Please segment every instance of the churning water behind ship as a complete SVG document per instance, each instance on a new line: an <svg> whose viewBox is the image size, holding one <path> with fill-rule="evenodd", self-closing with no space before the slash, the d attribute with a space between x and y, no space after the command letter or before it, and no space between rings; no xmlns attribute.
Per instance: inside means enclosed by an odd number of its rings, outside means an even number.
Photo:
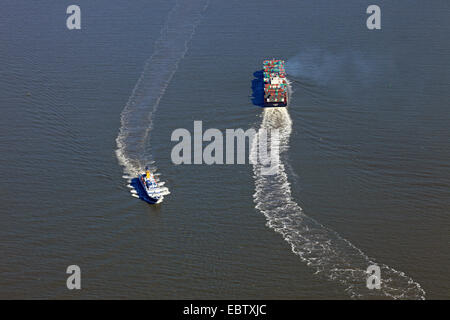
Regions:
<svg viewBox="0 0 450 320"><path fill-rule="evenodd" d="M254 162L255 193L254 198L256 208L265 215L269 227L280 233L291 246L293 252L308 266L314 269L316 273L341 284L345 287L345 291L353 298L365 298L372 297L377 298L390 297L396 299L425 299L425 293L418 283L404 274L386 265L379 265L384 278L380 290L369 290L366 286L367 268L376 263L359 249L335 232L327 228L318 222L304 214L303 210L292 197L289 179L283 162L288 161L289 141L293 124L287 108L265 108L262 117L261 129L270 130L275 129L279 131L279 149L283 160L279 165L275 175L268 175L262 174L261 165L269 159L263 159ZM254 160L257 156L257 142L252 145L252 156ZM274 146L274 137L270 141L269 146ZM262 138L260 133L255 141Z"/></svg>

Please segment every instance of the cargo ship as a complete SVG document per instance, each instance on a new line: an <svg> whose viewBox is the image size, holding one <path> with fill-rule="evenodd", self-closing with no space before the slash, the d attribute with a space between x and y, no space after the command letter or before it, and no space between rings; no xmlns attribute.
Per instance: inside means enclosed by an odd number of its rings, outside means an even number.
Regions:
<svg viewBox="0 0 450 320"><path fill-rule="evenodd" d="M286 107L288 104L288 83L286 77L286 73L284 65L286 63L282 60L270 59L272 60L265 60L263 63L264 91L264 107Z"/></svg>

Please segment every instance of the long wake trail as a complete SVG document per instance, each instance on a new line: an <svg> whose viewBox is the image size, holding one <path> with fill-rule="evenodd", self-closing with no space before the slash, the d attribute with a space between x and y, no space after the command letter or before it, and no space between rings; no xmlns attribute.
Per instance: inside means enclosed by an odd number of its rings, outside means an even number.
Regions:
<svg viewBox="0 0 450 320"><path fill-rule="evenodd" d="M147 61L128 101L121 114L121 127L116 142L117 146L116 153L119 162L124 168L124 178L129 181L144 169L145 165L150 165L153 171L158 170L147 146L147 141L153 125L153 116L167 87L176 71L179 63L187 52L189 43L209 3L209 0L178 0L169 13L160 35L154 46L154 52ZM132 195L136 196L134 191L131 187ZM168 188L164 188L168 194ZM159 182L160 186L165 183Z"/></svg>
<svg viewBox="0 0 450 320"><path fill-rule="evenodd" d="M279 129L279 145L280 159L278 172L274 175L261 175L261 163L269 159L261 159L253 164L255 187L254 200L256 208L264 214L267 220L267 225L282 235L291 246L293 253L299 256L301 260L327 279L340 283L351 298L360 299L380 298L401 299L425 299L425 292L418 283L403 273L383 264L377 263L348 241L336 233L304 214L302 209L291 196L291 189L285 169L285 165L288 165L286 156L289 148L289 141L292 128L292 122L287 108L265 108L262 115L261 129ZM367 273L367 268L375 263L381 270L381 288L369 290L366 285ZM257 151L257 144L253 143L251 149L251 156L255 159Z"/></svg>

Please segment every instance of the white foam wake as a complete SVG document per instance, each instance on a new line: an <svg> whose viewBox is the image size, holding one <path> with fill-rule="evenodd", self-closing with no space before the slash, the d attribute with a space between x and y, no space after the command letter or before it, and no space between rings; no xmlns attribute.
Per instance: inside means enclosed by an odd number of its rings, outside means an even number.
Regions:
<svg viewBox="0 0 450 320"><path fill-rule="evenodd" d="M116 154L119 162L124 168L124 176L128 181L130 176L134 177L153 161L151 153L148 149L148 137L152 127L153 116L168 85L176 71L179 63L187 51L189 42L193 36L202 16L208 5L209 0L178 0L173 9L169 12L168 17L161 31L161 35L155 44L153 55L147 60L143 71L128 101L121 114L121 127L116 141L117 145ZM165 195L169 193L166 187ZM156 169L154 163L152 169Z"/></svg>
<svg viewBox="0 0 450 320"><path fill-rule="evenodd" d="M286 154L289 148L289 141L292 128L292 123L287 108L265 108L262 117L261 128L268 129L275 128L279 130L279 149L281 157L277 174L268 176L261 174L261 161L253 165L255 185L254 201L257 209L265 215L269 227L280 233L291 246L293 252L304 262L318 273L329 279L340 283L352 298L364 298L425 299L425 292L418 283L403 273L383 264L377 263L352 244L348 241L305 214L300 206L292 199L290 184L285 170ZM369 290L366 285L367 275L366 271L369 265L377 264L381 270L381 289L375 289ZM255 159L258 146L253 142L250 155Z"/></svg>

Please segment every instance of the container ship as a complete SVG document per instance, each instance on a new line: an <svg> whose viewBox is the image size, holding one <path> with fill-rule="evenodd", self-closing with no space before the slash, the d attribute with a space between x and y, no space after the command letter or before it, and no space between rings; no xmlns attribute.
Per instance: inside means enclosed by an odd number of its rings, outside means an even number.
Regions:
<svg viewBox="0 0 450 320"><path fill-rule="evenodd" d="M273 60L265 60L263 63L264 91L264 107L286 107L288 104L288 85L286 77L286 73L284 65L286 63L282 60L271 59Z"/></svg>

